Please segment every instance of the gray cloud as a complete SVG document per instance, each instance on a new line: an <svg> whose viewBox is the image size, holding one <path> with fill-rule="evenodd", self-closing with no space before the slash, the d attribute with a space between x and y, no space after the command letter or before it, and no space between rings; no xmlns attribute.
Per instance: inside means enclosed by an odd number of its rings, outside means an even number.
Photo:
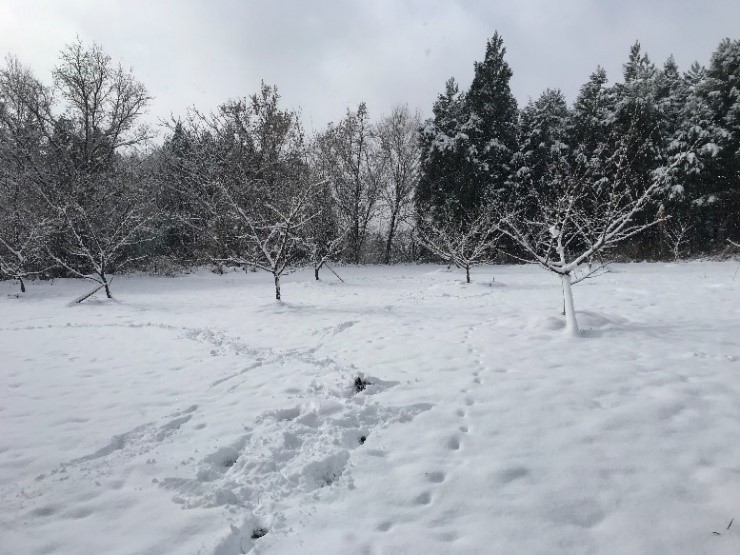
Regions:
<svg viewBox="0 0 740 555"><path fill-rule="evenodd" d="M474 61L482 57L486 40L497 30L502 34L513 71L512 88L521 104L547 87L560 87L571 101L590 73L600 64L606 68L612 80L619 80L631 44L638 38L655 63L661 63L671 52L684 70L695 59L705 64L722 37L737 38L740 4L735 0L718 0L708 4L686 0L563 1L417 0L332 1L278 0L137 0L100 2L91 0L0 2L0 52L13 53L46 80L61 48L78 34L83 40L98 42L115 59L130 67L156 97L151 110L152 118L182 113L191 104L207 110L227 99L256 92L261 80L278 85L286 105L302 109L306 124L314 129L341 117L345 109L365 99L372 114L386 113L393 104L404 102L427 113L447 78L454 75L464 86L471 80Z"/></svg>

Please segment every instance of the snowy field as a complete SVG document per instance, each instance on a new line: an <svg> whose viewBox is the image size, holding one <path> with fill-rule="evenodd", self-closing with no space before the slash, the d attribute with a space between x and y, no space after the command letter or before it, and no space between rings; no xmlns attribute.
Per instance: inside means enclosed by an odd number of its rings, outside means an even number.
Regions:
<svg viewBox="0 0 740 555"><path fill-rule="evenodd" d="M732 281L738 263L627 264L573 289L584 338L564 336L559 281L535 267L496 266L474 269L472 285L462 284L463 273L436 266L339 268L344 285L328 272L320 284L306 271L285 278L282 305L273 300L272 277L264 273L194 274L176 278L121 277L112 284L116 301L97 300L72 307L67 303L91 286L75 279L31 284L26 299L15 298L16 284L0 282L0 552L85 554L184 553L377 554L740 553L740 275ZM358 393L352 384L359 375L369 384Z"/></svg>

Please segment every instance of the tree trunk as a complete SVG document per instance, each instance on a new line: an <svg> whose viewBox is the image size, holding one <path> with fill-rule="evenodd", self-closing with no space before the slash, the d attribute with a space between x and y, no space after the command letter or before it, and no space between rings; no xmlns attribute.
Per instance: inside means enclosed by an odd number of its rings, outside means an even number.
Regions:
<svg viewBox="0 0 740 555"><path fill-rule="evenodd" d="M386 241L384 256L384 262L386 265L390 265L391 252L393 235L394 234L390 233L389 234Z"/></svg>
<svg viewBox="0 0 740 555"><path fill-rule="evenodd" d="M110 299L112 298L112 295L110 290L109 283L104 274L100 276L101 277L105 291L106 297Z"/></svg>
<svg viewBox="0 0 740 555"><path fill-rule="evenodd" d="M561 286L562 290L563 300L562 313L561 311L562 316L565 316L566 314L566 308L565 291L564 286L562 283L562 279L561 281Z"/></svg>
<svg viewBox="0 0 740 555"><path fill-rule="evenodd" d="M351 243L353 252L352 255L355 264L360 264L360 231L359 214L357 210L355 212L355 220L353 223L353 235Z"/></svg>
<svg viewBox="0 0 740 555"><path fill-rule="evenodd" d="M395 234L396 222L397 216L395 212L391 215L391 221L389 225L388 235L386 241L384 257L384 263L389 265L391 262L391 253L393 241Z"/></svg>
<svg viewBox="0 0 740 555"><path fill-rule="evenodd" d="M323 259L317 266L316 264L314 268L315 274L315 278L316 280L320 280L319 273L323 266L326 264L327 260Z"/></svg>
<svg viewBox="0 0 740 555"><path fill-rule="evenodd" d="M470 267L469 265L465 267L466 273L466 283L471 283L470 274Z"/></svg>
<svg viewBox="0 0 740 555"><path fill-rule="evenodd" d="M17 278L20 284L21 293L25 293L26 291L26 289L24 281L22 277L19 277Z"/></svg>
<svg viewBox="0 0 740 555"><path fill-rule="evenodd" d="M280 278L280 275L276 273L274 276L275 287L276 295L276 300L279 301L281 300Z"/></svg>
<svg viewBox="0 0 740 555"><path fill-rule="evenodd" d="M566 332L572 335L577 336L581 334L578 326L574 305L572 293L571 277L570 274L561 274L561 280L563 288L565 305L566 325Z"/></svg>

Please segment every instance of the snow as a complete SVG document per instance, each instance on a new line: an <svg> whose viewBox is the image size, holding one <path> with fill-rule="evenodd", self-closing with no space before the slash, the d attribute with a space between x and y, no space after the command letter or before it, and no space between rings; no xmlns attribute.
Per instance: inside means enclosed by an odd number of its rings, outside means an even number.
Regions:
<svg viewBox="0 0 740 555"><path fill-rule="evenodd" d="M119 277L110 302L101 296L72 307L68 302L90 287L79 279L30 284L25 298L15 298L17 284L0 282L0 552L5 553L575 553L740 553L740 525L727 526L740 512L740 280L732 280L737 263L693 262L677 264L625 264L573 288L583 337L564 335L560 282L534 266L490 266L475 268L470 286L463 283L465 273L433 266L355 267L337 269L346 284L328 276L316 283L310 270L284 278L284 303L275 303L270 274L234 272L219 277L206 271L175 278ZM362 392L353 387L357 376L369 384Z"/></svg>

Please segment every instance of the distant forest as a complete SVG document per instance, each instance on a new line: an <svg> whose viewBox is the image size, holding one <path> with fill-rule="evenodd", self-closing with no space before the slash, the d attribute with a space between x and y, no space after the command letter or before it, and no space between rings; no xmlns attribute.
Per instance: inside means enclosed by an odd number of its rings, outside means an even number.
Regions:
<svg viewBox="0 0 740 555"><path fill-rule="evenodd" d="M280 275L299 266L312 266L317 280L327 263L389 263L442 260L465 269L486 262L534 262L563 275L614 260L668 260L717 254L740 242L740 40L722 40L707 64L680 69L672 58L656 66L636 42L631 48L619 81L610 83L603 68L595 68L571 106L556 88L519 107L509 88L512 75L499 34L489 39L467 90L452 78L444 84L427 120L403 103L375 119L364 102L315 134L306 134L298 113L281 105L277 87L266 83L249 97L228 100L215 109L193 109L166 122L164 141L152 142L153 130L141 122L152 97L143 83L109 57L99 45L74 41L63 49L49 80L40 79L11 54L0 71L0 279L17 280L22 291L30 278L75 277L92 280L109 295L111 277L126 270L172 273L206 263L219 270L232 266L271 271L280 298Z"/></svg>

